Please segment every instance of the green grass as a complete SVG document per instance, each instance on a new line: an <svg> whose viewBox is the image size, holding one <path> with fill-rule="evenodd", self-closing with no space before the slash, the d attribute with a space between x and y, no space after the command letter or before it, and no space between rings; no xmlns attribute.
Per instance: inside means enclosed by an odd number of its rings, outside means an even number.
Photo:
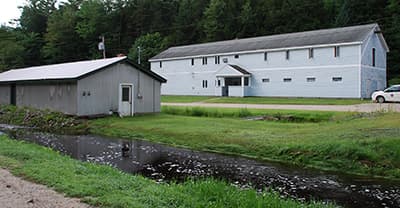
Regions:
<svg viewBox="0 0 400 208"><path fill-rule="evenodd" d="M173 207L213 207L217 208L234 207L245 207L252 208L256 207L271 208L302 207L317 208L330 206L317 203L304 204L288 199L281 199L278 194L268 191L259 194L254 190L241 190L224 182L211 179L198 181L190 181L180 184L158 184L151 180L138 175L127 174L111 167L80 162L43 147L36 145L12 140L0 135L0 167L10 169L13 174L38 183L44 184L71 197L77 197L89 204L100 207L114 208L133 207L137 208L146 207L168 208Z"/></svg>
<svg viewBox="0 0 400 208"><path fill-rule="evenodd" d="M209 99L211 99L214 97L206 96L178 96L171 95L167 96L161 96L161 102L170 103L187 103L198 102L202 102Z"/></svg>
<svg viewBox="0 0 400 208"><path fill-rule="evenodd" d="M288 98L266 97L247 97L243 98L237 97L217 97L195 96L162 96L161 101L167 103L188 103L195 102L218 103L226 103L249 104L282 104L305 105L350 105L366 103L372 102L370 100L352 99L345 99L323 98Z"/></svg>
<svg viewBox="0 0 400 208"><path fill-rule="evenodd" d="M330 117L319 122L285 122L263 121L250 121L233 117L221 117L223 118L172 115L166 114L125 118L114 117L95 120L90 122L92 133L125 138L135 138L140 137L151 141L194 149L240 155L256 158L277 161L305 166L350 173L400 179L400 113L349 113L337 114L331 113L331 116L323 113L315 112L316 117ZM304 112L291 112L299 114Z"/></svg>
<svg viewBox="0 0 400 208"><path fill-rule="evenodd" d="M231 108L223 108L201 107L186 107L166 106L162 106L162 113L172 115L190 116L201 117L230 118L249 118L262 116L270 120L288 121L299 122L318 122L327 121L341 117L352 115L350 113L338 112L310 111L292 110L275 110L263 109Z"/></svg>

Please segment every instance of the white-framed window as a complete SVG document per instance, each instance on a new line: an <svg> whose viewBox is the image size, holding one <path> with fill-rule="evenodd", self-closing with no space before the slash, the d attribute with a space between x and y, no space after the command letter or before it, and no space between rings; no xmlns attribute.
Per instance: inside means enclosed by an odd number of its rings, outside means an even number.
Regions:
<svg viewBox="0 0 400 208"><path fill-rule="evenodd" d="M264 61L268 61L268 52L264 52Z"/></svg>
<svg viewBox="0 0 400 208"><path fill-rule="evenodd" d="M195 62L195 59L193 57L191 60L191 65L193 66Z"/></svg>
<svg viewBox="0 0 400 208"><path fill-rule="evenodd" d="M309 59L313 59L314 57L314 48L309 48Z"/></svg>
<svg viewBox="0 0 400 208"><path fill-rule="evenodd" d="M159 68L162 68L162 61L160 61L159 64Z"/></svg>
<svg viewBox="0 0 400 208"><path fill-rule="evenodd" d="M207 57L203 57L202 59L202 63L203 65L207 65L208 59L207 61Z"/></svg>
<svg viewBox="0 0 400 208"><path fill-rule="evenodd" d="M286 50L286 60L289 60L290 58L290 51L288 50Z"/></svg>
<svg viewBox="0 0 400 208"><path fill-rule="evenodd" d="M316 78L314 77L307 77L306 80L308 82L315 82L316 80Z"/></svg>
<svg viewBox="0 0 400 208"><path fill-rule="evenodd" d="M270 82L270 78L263 78L262 81L264 83L269 83Z"/></svg>
<svg viewBox="0 0 400 208"><path fill-rule="evenodd" d="M223 58L223 63L228 63L228 58Z"/></svg>
<svg viewBox="0 0 400 208"><path fill-rule="evenodd" d="M208 81L207 80L203 80L202 85L203 88L208 88Z"/></svg>
<svg viewBox="0 0 400 208"><path fill-rule="evenodd" d="M237 54L235 55L234 56L235 59L239 59L239 54Z"/></svg>
<svg viewBox="0 0 400 208"><path fill-rule="evenodd" d="M342 77L332 77L332 81L335 82L342 82L343 78L342 80Z"/></svg>
<svg viewBox="0 0 400 208"><path fill-rule="evenodd" d="M220 56L215 56L215 64L220 64Z"/></svg>
<svg viewBox="0 0 400 208"><path fill-rule="evenodd" d="M289 83L287 82L292 82L292 78L283 78L283 82Z"/></svg>
<svg viewBox="0 0 400 208"><path fill-rule="evenodd" d="M340 47L339 46L335 46L334 49L334 57L339 57L340 55Z"/></svg>

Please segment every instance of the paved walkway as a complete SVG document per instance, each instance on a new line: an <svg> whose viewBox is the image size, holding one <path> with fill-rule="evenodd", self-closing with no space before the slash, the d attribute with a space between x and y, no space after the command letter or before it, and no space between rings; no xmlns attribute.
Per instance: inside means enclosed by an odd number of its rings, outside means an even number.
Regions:
<svg viewBox="0 0 400 208"><path fill-rule="evenodd" d="M217 103L208 103L197 102L193 103L162 103L163 106L172 106L195 107L206 107L229 108L237 108L260 109L269 109L292 110L299 110L322 111L331 111L352 112L370 112L383 111L400 112L400 103L384 103L386 104L371 103L352 105L287 105L265 104L239 104Z"/></svg>

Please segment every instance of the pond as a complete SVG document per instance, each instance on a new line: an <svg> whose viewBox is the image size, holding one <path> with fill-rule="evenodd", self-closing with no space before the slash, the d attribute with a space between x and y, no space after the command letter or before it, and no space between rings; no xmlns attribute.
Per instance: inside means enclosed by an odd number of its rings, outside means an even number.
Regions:
<svg viewBox="0 0 400 208"><path fill-rule="evenodd" d="M277 191L284 197L290 197L302 201L307 201L313 199L325 202L333 202L341 206L348 207L400 207L400 183L396 182L357 176L344 175L321 171L285 166L281 164L264 162L244 158L171 147L140 140L127 140L88 135L78 136L56 135L25 130L14 131L14 127L2 125L0 130L7 133L14 139L22 140L49 147L73 158L83 161L109 165L129 173L143 175L160 183L167 183L171 181L180 182L189 178L195 179L211 177L227 181L240 188L254 188L260 191L271 188Z"/></svg>

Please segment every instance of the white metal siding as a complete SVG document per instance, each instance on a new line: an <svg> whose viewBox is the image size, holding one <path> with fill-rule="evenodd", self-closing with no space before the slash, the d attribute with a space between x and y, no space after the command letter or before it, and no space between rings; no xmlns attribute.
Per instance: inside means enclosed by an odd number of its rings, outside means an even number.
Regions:
<svg viewBox="0 0 400 208"><path fill-rule="evenodd" d="M216 87L216 72L225 66L224 59L228 59L228 64L235 64L241 66L252 74L251 83L251 87L246 90L246 94L252 96L318 97L338 97L353 98L360 97L360 45L340 46L340 57L334 57L334 47L314 48L314 57L310 59L308 49L291 50L289 60L286 60L286 51L280 51L268 52L268 60L265 61L263 52L249 54L241 54L238 59L234 59L234 55L220 57L220 64L215 64L214 57L208 57L208 65L202 65L202 58L195 59L195 64L191 66L191 59L163 61L163 65L161 69L158 62L152 62L151 67L154 72L158 73L167 78L168 82L162 86L161 94L178 95L220 95L220 88ZM202 80L208 80L208 88L202 88ZM342 77L342 82L333 82L332 77ZM306 81L307 77L315 77L316 81L310 83ZM284 83L282 79L286 77L292 78L292 82ZM270 83L262 83L262 78L270 78Z"/></svg>

